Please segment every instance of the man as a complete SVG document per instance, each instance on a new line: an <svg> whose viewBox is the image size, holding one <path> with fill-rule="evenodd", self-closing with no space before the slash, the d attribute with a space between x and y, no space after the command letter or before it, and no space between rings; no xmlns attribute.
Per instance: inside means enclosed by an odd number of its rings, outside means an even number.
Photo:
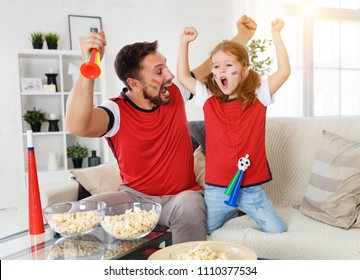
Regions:
<svg viewBox="0 0 360 280"><path fill-rule="evenodd" d="M172 83L174 76L167 67L165 57L157 51L157 42L149 43L144 42L127 45L120 50L115 60L115 69L119 78L126 86L119 96L106 101L101 106L93 107L94 81L80 76L67 101L67 109L66 124L69 133L85 137L105 137L120 167L120 173L123 183L118 192L94 195L89 199L103 201L107 204L136 201L145 202L156 202L162 204L162 211L159 224L170 228L173 235L173 243L201 240L206 240L205 219L205 209L201 187L196 183L193 168L192 145L187 123L184 102L192 97L191 93L181 90ZM103 31L99 33L91 33L78 39L83 58L87 57L88 52L93 48L98 49L103 57L106 43L105 35ZM250 17L242 16L237 23L238 34L232 39L243 44L247 43L256 30L256 24ZM209 59L192 72L199 78L204 77L210 72L211 67Z"/></svg>

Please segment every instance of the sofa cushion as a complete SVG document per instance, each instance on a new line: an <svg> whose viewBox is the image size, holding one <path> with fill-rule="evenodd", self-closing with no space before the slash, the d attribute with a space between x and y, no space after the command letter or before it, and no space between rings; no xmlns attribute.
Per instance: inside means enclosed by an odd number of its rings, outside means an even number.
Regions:
<svg viewBox="0 0 360 280"><path fill-rule="evenodd" d="M204 154L201 146L200 146L195 150L194 155L194 170L196 178L197 183L203 187L204 189L205 185L205 156Z"/></svg>
<svg viewBox="0 0 360 280"><path fill-rule="evenodd" d="M347 229L351 227L360 227L359 219L360 197L360 143L350 141L330 132L324 130L322 133L322 138L314 161L310 178L300 209L302 213L322 222L332 225Z"/></svg>
<svg viewBox="0 0 360 280"><path fill-rule="evenodd" d="M204 154L206 154L205 137L206 136L205 129L204 121L189 121L188 124L191 136L192 142L193 142L193 146L196 146L196 149L199 145L201 147Z"/></svg>
<svg viewBox="0 0 360 280"><path fill-rule="evenodd" d="M360 230L357 228L351 228L347 230L319 222L303 214L297 209L290 207L280 207L276 209L288 228L286 232L274 234L262 232L253 219L247 215L232 219L227 222L220 228L214 231L207 239L217 241L239 243L255 251L259 258L282 260L300 260L304 259L313 260L360 260L360 255L359 234Z"/></svg>
<svg viewBox="0 0 360 280"><path fill-rule="evenodd" d="M98 165L98 166L81 169L71 171L71 173L82 186L92 195L105 192L112 192L117 191L120 186L122 182L120 175L119 168L117 162L109 163Z"/></svg>
<svg viewBox="0 0 360 280"><path fill-rule="evenodd" d="M78 195L77 200L81 200L91 196L91 193L84 188L81 184L81 183L78 182L74 176L73 179L79 183L78 188Z"/></svg>
<svg viewBox="0 0 360 280"><path fill-rule="evenodd" d="M117 191L122 182L119 169L117 162L113 162L99 165L99 166L80 169L74 170L70 173L75 177L76 181L80 184L78 195L78 199L82 199L89 196L89 192L92 195L104 192L110 192ZM203 187L205 186L204 174L205 170L205 157L202 148L199 146L194 153L194 170L197 182Z"/></svg>

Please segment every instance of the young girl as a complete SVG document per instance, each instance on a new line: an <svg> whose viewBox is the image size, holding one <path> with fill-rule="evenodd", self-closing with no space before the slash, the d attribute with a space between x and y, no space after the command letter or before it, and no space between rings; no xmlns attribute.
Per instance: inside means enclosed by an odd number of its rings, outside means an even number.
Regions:
<svg viewBox="0 0 360 280"><path fill-rule="evenodd" d="M272 23L271 31L276 51L278 70L266 80L260 82L260 76L249 67L249 56L246 50L242 45L229 41L225 41L217 45L211 53L212 72L203 83L191 77L188 60L188 46L190 42L195 40L198 32L192 27L186 27L181 35L180 40L177 71L177 77L180 83L189 91L196 94L196 105L203 107L206 131L205 202L207 209L207 228L208 234L220 227L229 219L234 217L234 208L223 203L230 198L224 192L238 169L238 160L248 154L251 165L243 175L239 195L236 202L239 209L253 218L263 232L278 233L286 231L286 227L262 188L262 184L271 180L271 173L266 159L265 138L266 106L272 103L272 96L283 84L287 79L290 73L290 67L287 52L281 37L280 32L284 25L283 20L277 19Z"/></svg>

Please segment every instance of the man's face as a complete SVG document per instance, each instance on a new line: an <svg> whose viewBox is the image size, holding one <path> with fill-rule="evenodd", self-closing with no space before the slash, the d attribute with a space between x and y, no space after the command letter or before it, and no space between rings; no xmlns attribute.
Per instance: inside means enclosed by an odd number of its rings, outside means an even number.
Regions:
<svg viewBox="0 0 360 280"><path fill-rule="evenodd" d="M141 74L142 77L141 82L143 89L144 98L150 100L150 102L157 106L169 103L170 99L170 95L168 89L168 87L172 84L172 80L174 76L167 67L165 57L158 52L146 56L142 63L142 67Z"/></svg>

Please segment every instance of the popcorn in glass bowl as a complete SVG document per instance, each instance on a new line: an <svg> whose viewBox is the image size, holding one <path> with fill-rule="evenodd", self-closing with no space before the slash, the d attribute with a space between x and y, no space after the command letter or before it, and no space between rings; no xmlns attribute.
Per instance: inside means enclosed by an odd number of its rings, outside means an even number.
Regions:
<svg viewBox="0 0 360 280"><path fill-rule="evenodd" d="M145 202L135 202L131 203L120 203L111 205L106 207L100 223L104 230L115 238L123 240L134 240L142 238L151 232L157 224L160 216L162 207L159 203Z"/></svg>
<svg viewBox="0 0 360 280"><path fill-rule="evenodd" d="M102 259L104 254L106 250L105 244L96 236L90 233L85 235L67 237L67 235L59 239L50 247L49 252L47 259L50 260L73 260L82 259L87 260L89 259L94 260L98 260Z"/></svg>
<svg viewBox="0 0 360 280"><path fill-rule="evenodd" d="M86 234L90 232L96 228L99 224L105 208L106 204L104 202L90 201L85 200L81 201L66 202L50 205L44 208L43 213L46 221L49 225L52 230L64 236L76 236Z"/></svg>

